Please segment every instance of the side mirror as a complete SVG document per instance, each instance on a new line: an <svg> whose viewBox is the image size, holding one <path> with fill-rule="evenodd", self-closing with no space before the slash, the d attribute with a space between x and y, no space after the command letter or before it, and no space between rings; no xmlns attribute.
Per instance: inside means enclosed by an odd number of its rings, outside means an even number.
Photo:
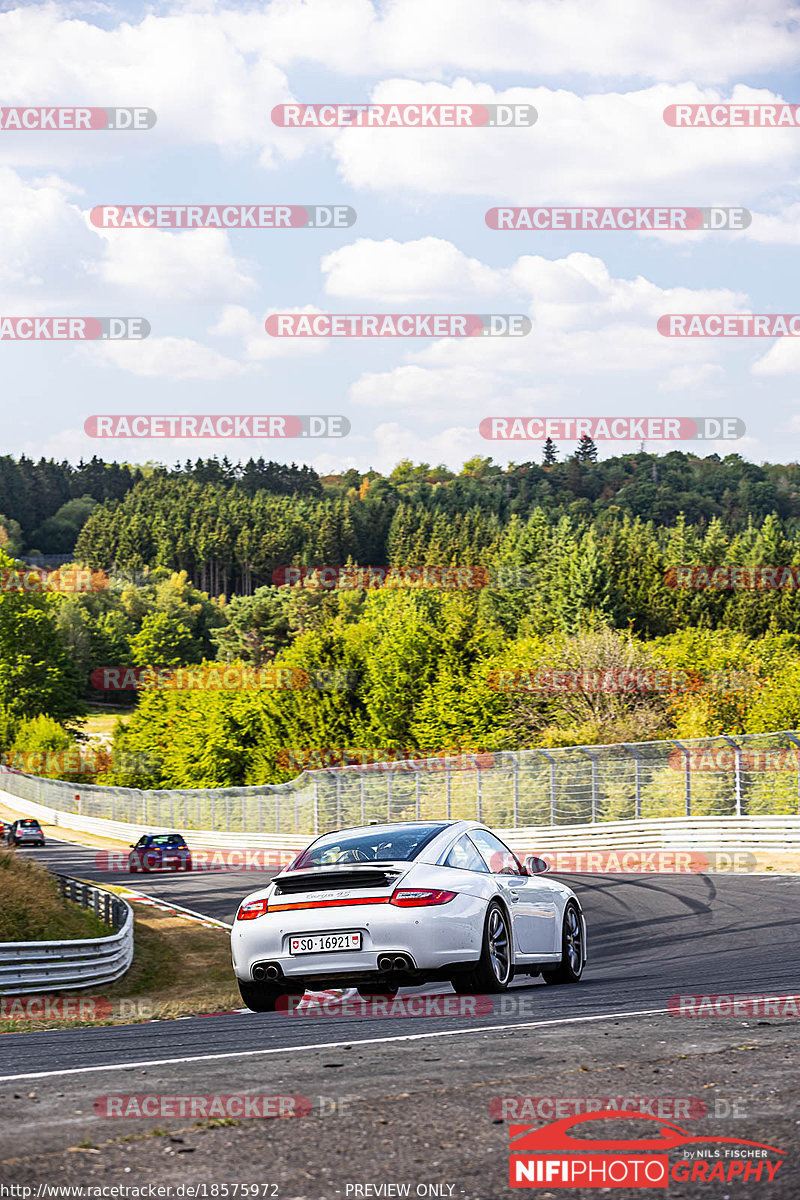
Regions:
<svg viewBox="0 0 800 1200"><path fill-rule="evenodd" d="M536 856L528 856L525 861L525 865L530 875L534 875L550 871L550 864L543 858Z"/></svg>

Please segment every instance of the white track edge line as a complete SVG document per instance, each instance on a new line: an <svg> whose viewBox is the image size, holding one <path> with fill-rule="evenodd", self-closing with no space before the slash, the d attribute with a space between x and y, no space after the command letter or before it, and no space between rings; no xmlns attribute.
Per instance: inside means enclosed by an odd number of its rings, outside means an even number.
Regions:
<svg viewBox="0 0 800 1200"><path fill-rule="evenodd" d="M416 1034L407 1034L365 1039L351 1039L344 1041L265 1048L253 1050L239 1050L210 1054L157 1059L37 1072L0 1076L0 1083L11 1082L18 1080L82 1074L196 1062L204 1062L235 1058L244 1058L274 1054L301 1052L426 1039L436 1037L483 1033L505 1032L561 1025L667 1014L669 1009L660 1009L610 1013L504 1025L496 1025L454 1030L438 1030Z"/></svg>

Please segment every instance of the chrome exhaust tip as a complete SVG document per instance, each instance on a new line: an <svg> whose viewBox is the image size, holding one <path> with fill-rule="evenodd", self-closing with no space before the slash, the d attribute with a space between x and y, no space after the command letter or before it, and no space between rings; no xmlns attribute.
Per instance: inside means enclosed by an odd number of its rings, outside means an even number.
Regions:
<svg viewBox="0 0 800 1200"><path fill-rule="evenodd" d="M253 967L252 972L253 978L257 981L267 981L275 982L281 978L281 972L279 967L275 964L258 964Z"/></svg>

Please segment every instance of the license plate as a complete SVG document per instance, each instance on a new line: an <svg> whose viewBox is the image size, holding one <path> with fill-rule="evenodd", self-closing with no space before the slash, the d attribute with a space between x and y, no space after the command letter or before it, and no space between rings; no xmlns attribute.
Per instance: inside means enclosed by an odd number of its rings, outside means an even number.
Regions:
<svg viewBox="0 0 800 1200"><path fill-rule="evenodd" d="M361 949L361 933L332 933L323 935L291 936L289 944L289 951L290 955Z"/></svg>

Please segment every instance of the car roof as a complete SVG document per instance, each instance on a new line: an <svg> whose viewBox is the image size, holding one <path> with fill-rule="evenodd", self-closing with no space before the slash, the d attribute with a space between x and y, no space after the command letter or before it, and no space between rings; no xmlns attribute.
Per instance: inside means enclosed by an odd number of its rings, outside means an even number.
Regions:
<svg viewBox="0 0 800 1200"><path fill-rule="evenodd" d="M483 827L482 823L471 820L453 819L447 820L423 819L398 822L392 822L340 828L320 833L314 840L318 840L323 837L334 836L338 834L347 835L378 833L391 830L399 830L412 827L440 828L443 833L445 829Z"/></svg>

